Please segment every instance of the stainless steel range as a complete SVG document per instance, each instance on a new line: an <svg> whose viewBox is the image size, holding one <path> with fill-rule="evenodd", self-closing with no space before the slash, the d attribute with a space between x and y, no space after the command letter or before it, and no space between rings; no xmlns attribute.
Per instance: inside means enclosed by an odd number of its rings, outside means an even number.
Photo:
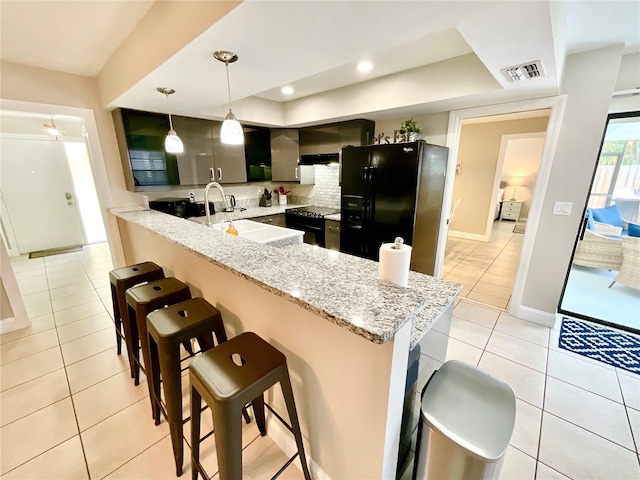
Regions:
<svg viewBox="0 0 640 480"><path fill-rule="evenodd" d="M285 210L287 227L304 231L304 242L310 244L325 247L325 223L324 216L332 214L339 213L339 208L311 206L290 208Z"/></svg>

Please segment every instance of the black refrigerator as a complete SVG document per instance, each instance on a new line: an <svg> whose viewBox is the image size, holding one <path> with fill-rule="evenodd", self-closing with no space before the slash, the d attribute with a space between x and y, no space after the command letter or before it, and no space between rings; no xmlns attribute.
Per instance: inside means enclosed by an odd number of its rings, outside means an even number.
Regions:
<svg viewBox="0 0 640 480"><path fill-rule="evenodd" d="M443 200L448 153L448 148L429 144L421 140L416 142L343 148L341 162L341 224L340 251L346 253L374 260L379 260L379 249L382 243L392 243L397 236L404 238L405 243L412 246L411 270L433 275Z"/></svg>

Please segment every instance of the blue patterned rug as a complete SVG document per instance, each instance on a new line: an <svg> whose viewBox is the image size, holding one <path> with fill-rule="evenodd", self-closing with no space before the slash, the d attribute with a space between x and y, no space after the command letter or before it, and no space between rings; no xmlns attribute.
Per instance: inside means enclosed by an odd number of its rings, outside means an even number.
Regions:
<svg viewBox="0 0 640 480"><path fill-rule="evenodd" d="M563 317L559 341L559 347L573 352L635 373L640 374L640 338L603 326L598 326L578 320Z"/></svg>

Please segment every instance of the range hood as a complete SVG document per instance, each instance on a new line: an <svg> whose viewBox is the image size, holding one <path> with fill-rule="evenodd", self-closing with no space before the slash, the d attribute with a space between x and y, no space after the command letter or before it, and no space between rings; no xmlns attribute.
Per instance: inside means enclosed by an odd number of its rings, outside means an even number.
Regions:
<svg viewBox="0 0 640 480"><path fill-rule="evenodd" d="M301 165L326 165L335 163L335 165L339 163L339 153L331 153L329 154L321 154L305 155L301 155L299 163Z"/></svg>

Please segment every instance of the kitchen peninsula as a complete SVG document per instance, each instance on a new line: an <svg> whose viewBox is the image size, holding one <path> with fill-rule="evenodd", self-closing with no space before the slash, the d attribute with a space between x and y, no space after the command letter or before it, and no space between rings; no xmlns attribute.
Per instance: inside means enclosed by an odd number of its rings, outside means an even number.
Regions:
<svg viewBox="0 0 640 480"><path fill-rule="evenodd" d="M193 294L203 296L220 310L230 337L252 330L286 354L303 432L314 478L395 478L395 473L409 350L430 330L434 322L441 321L447 330L454 301L462 285L411 272L407 289L377 281L377 262L375 262L304 244L275 247L224 234L197 223L153 211L116 212L127 264L152 260L190 286ZM269 434L287 454L293 443L287 432L278 428L278 422L270 422ZM284 411L281 391L271 391L266 400L279 411Z"/></svg>

